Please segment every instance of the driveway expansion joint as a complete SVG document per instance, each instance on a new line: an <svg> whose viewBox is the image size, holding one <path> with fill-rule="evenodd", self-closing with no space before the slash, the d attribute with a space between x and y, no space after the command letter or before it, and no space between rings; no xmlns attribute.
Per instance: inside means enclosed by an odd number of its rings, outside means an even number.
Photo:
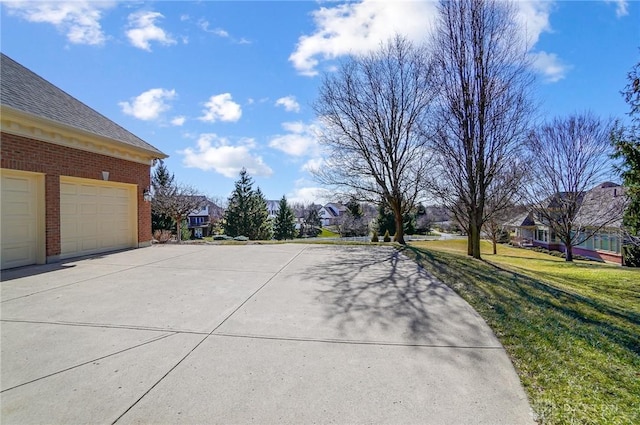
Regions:
<svg viewBox="0 0 640 425"><path fill-rule="evenodd" d="M115 424L135 406L174 370L185 360L219 328L261 290L267 285L288 266L308 248L304 247L265 282L259 287L241 303L218 324L211 332L207 334L184 356L159 379L133 403L119 416L111 424Z"/></svg>
<svg viewBox="0 0 640 425"><path fill-rule="evenodd" d="M462 345L422 343L383 341L361 340L338 339L283 336L257 335L251 334L243 334L223 332L217 332L210 335L217 337L242 338L258 340L272 340L281 341L304 342L333 344L356 345L387 346L427 348L467 349L474 350L499 350L504 351L503 346L487 345Z"/></svg>

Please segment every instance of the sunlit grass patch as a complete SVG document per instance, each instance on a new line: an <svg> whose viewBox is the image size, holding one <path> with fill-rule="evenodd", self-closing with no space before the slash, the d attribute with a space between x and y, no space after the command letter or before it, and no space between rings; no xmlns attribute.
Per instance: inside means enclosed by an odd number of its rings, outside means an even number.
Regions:
<svg viewBox="0 0 640 425"><path fill-rule="evenodd" d="M499 245L498 255L492 255L489 242L482 245L484 262L466 256L466 240L413 242L405 252L460 294L482 315L500 339L511 357L541 423L620 424L640 423L640 270L592 262L566 263L563 259L532 251Z"/></svg>

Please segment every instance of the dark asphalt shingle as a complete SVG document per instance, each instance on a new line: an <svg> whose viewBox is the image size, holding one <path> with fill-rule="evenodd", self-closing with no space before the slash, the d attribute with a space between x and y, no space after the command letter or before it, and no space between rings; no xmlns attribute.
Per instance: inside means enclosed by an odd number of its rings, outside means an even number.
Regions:
<svg viewBox="0 0 640 425"><path fill-rule="evenodd" d="M0 53L0 104L82 130L155 153L160 158L167 157L162 152L62 90L31 71L4 54Z"/></svg>

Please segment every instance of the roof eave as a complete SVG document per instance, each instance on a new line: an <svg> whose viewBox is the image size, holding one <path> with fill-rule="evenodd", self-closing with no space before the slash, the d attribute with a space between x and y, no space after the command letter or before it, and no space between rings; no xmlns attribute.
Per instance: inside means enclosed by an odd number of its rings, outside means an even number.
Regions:
<svg viewBox="0 0 640 425"><path fill-rule="evenodd" d="M152 165L154 160L167 158L169 156L158 150L152 150L139 147L81 129L10 107L6 105L0 105L0 130L3 132L59 145L145 164Z"/></svg>

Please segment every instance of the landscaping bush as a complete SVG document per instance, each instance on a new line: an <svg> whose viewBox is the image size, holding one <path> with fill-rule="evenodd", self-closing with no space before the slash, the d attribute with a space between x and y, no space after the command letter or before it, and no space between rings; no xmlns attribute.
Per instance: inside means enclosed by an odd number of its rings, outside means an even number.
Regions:
<svg viewBox="0 0 640 425"><path fill-rule="evenodd" d="M213 238L214 241L233 240L231 239L234 239L226 235L214 235Z"/></svg>
<svg viewBox="0 0 640 425"><path fill-rule="evenodd" d="M371 239L372 244L373 243L378 243L379 241L378 231L374 230L373 235Z"/></svg>
<svg viewBox="0 0 640 425"><path fill-rule="evenodd" d="M388 230L386 230L384 235L383 240L385 242L391 242L391 238Z"/></svg>
<svg viewBox="0 0 640 425"><path fill-rule="evenodd" d="M171 234L172 235L170 230L161 230L159 229L154 231L153 236L154 240L155 240L159 243L164 243L168 242L171 238Z"/></svg>

